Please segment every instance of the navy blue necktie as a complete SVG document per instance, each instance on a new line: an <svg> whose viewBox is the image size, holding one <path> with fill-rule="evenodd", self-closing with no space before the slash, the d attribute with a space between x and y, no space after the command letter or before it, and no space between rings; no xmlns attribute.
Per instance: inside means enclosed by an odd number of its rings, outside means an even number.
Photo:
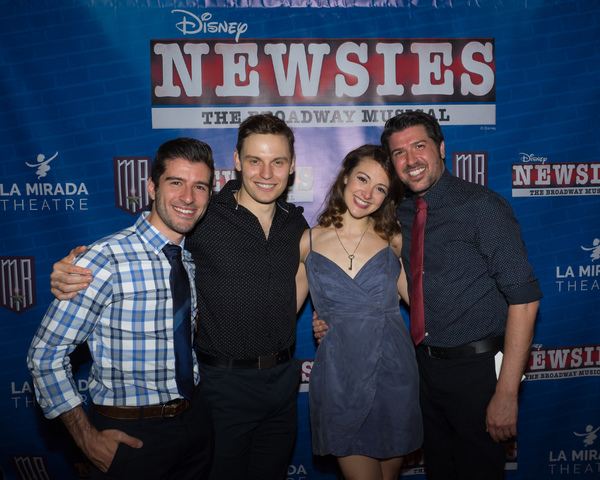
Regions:
<svg viewBox="0 0 600 480"><path fill-rule="evenodd" d="M173 321L176 367L176 380L179 393L187 399L191 399L194 386L192 353L191 310L190 282L182 261L182 248L173 244L167 244L162 248L171 266L170 283L173 300Z"/></svg>

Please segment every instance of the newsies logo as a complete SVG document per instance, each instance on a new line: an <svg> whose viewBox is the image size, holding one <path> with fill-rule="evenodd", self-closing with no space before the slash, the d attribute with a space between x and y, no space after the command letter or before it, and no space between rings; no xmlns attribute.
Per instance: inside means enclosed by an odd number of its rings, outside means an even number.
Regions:
<svg viewBox="0 0 600 480"><path fill-rule="evenodd" d="M600 195L600 162L571 162L547 163L547 157L533 154L521 153L521 163L512 164L512 197L533 196L561 196L584 195Z"/></svg>
<svg viewBox="0 0 600 480"><path fill-rule="evenodd" d="M527 367L525 373L525 380L550 380L581 377L586 376L600 376L600 345L595 344L563 347L542 348L538 345L532 349Z"/></svg>
<svg viewBox="0 0 600 480"><path fill-rule="evenodd" d="M425 110L446 125L495 125L495 61L494 38L436 39L239 39L189 39L151 40L152 128L235 128L249 115L270 112L285 120L291 127L380 125L389 118L407 110ZM205 36L209 33L204 26L197 33Z"/></svg>
<svg viewBox="0 0 600 480"><path fill-rule="evenodd" d="M302 359L301 376L301 380L299 388L299 392L307 393L309 390L309 382L310 376L314 363L314 359Z"/></svg>

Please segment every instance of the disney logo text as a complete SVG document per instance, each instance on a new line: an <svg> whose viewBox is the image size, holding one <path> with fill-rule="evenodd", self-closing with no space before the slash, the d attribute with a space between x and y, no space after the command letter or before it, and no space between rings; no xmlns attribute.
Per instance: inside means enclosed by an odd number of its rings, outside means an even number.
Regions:
<svg viewBox="0 0 600 480"><path fill-rule="evenodd" d="M234 35L237 43L241 34L247 31L248 27L247 23L231 22L224 21L220 22L214 21L209 21L212 17L211 13L205 12L199 17L188 11L176 9L171 11L171 13L183 13L183 20L176 24L176 28L181 31L184 35L189 35L199 33L224 33Z"/></svg>
<svg viewBox="0 0 600 480"><path fill-rule="evenodd" d="M522 162L525 163L540 163L545 164L547 160L547 157L538 157L533 154L520 153Z"/></svg>

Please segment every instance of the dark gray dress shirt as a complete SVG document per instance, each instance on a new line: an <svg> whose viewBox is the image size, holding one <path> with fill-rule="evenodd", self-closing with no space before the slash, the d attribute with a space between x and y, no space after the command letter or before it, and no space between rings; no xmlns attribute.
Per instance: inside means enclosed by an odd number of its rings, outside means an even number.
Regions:
<svg viewBox="0 0 600 480"><path fill-rule="evenodd" d="M185 246L192 254L196 267L195 278L198 296L198 331L196 343L202 353L225 358L249 359L272 354L293 346L296 334L296 291L295 278L299 264L299 240L308 225L302 214L303 209L285 202L282 198L278 200L268 239L256 217L244 207L238 204L233 194L240 189L241 181L231 180L212 199L205 216L197 227L188 235Z"/></svg>
<svg viewBox="0 0 600 480"><path fill-rule="evenodd" d="M454 177L446 169L440 180L423 196L428 206L425 231L423 287L426 334L423 344L441 347L454 347L504 334L509 304L529 303L540 299L542 295L537 279L529 262L520 227L508 202L501 196L485 187ZM415 195L402 200L397 210L397 216L401 224L403 239L402 257L410 285L410 252L412 224L415 214Z"/></svg>

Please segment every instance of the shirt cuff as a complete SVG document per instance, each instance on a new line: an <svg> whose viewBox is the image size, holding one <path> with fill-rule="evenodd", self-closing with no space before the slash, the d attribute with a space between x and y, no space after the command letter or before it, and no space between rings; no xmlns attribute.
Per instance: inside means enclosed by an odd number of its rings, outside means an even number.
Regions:
<svg viewBox="0 0 600 480"><path fill-rule="evenodd" d="M537 280L535 280L518 286L509 291L503 293L509 305L516 305L530 303L541 299L543 296L541 289Z"/></svg>
<svg viewBox="0 0 600 480"><path fill-rule="evenodd" d="M44 416L49 419L53 419L67 412L72 410L78 406L84 403L82 397L76 396L69 399L61 404L57 405L53 405L45 402L44 403L40 402L40 405L44 413Z"/></svg>

